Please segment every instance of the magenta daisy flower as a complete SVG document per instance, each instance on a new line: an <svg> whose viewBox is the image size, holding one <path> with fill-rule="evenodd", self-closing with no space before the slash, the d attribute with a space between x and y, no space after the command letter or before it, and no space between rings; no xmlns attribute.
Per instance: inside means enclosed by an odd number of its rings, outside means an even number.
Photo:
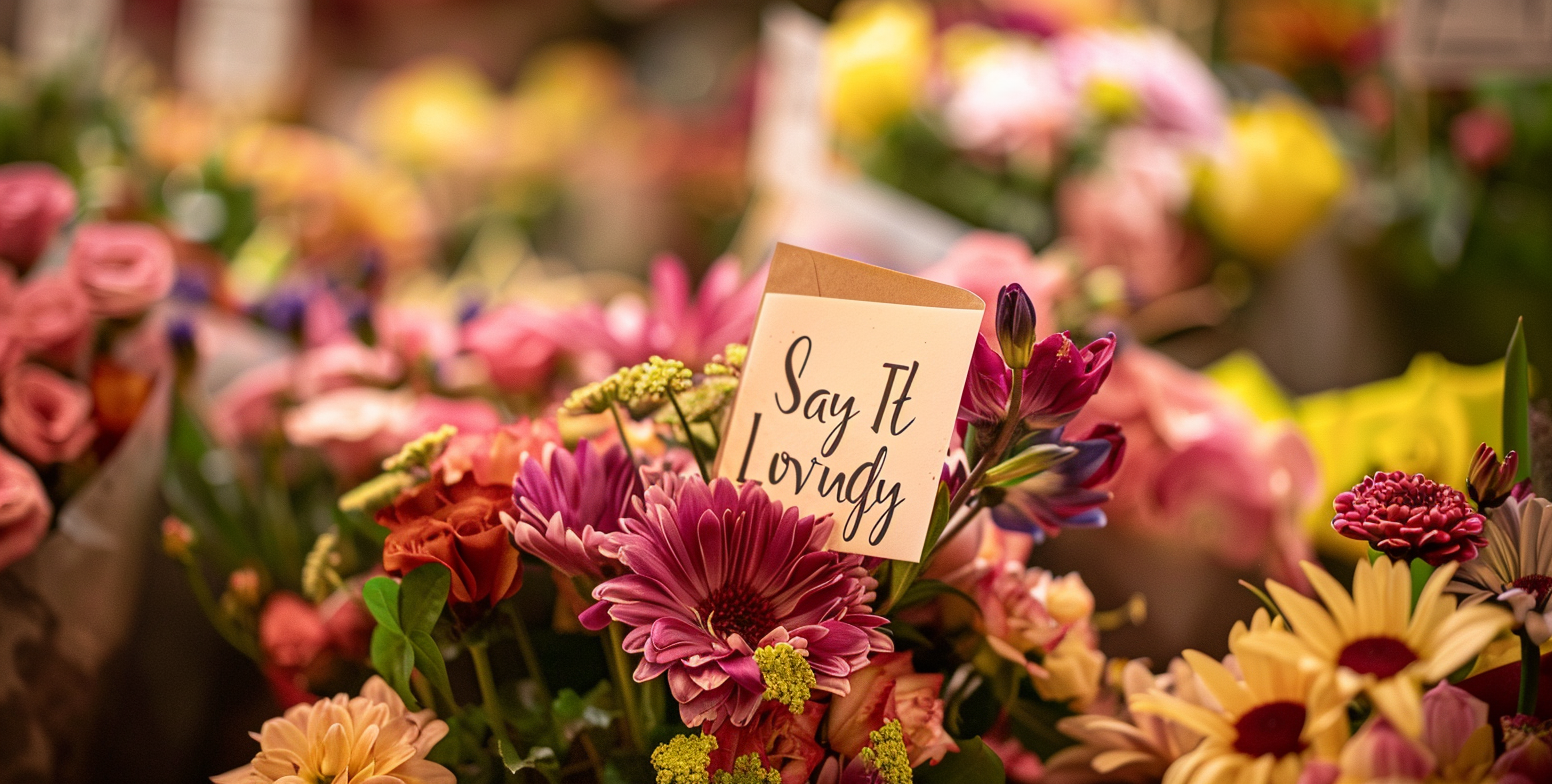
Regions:
<svg viewBox="0 0 1552 784"><path fill-rule="evenodd" d="M741 489L725 478L708 485L699 478L670 475L647 489L635 515L621 521L625 530L610 541L614 554L628 573L601 583L593 592L599 602L582 614L582 625L598 631L614 620L630 628L622 643L625 651L644 654L633 676L640 683L665 674L685 725L748 725L759 708L766 686L754 654L758 648L786 643L806 658L820 689L843 696L848 690L847 676L866 665L871 653L892 651L892 641L878 629L887 620L870 612L876 583L866 572L861 556L824 550L833 522L828 516L818 519L769 499L757 482L746 482Z"/></svg>
<svg viewBox="0 0 1552 784"><path fill-rule="evenodd" d="M632 500L641 496L641 485L638 472L626 452L618 444L600 453L583 439L574 454L548 444L540 460L529 455L513 482L513 497L519 513L517 519L504 515L502 519L518 548L537 557L568 576L587 576L597 580L617 571L612 557L601 552L607 542L621 530L620 518L630 512Z"/></svg>

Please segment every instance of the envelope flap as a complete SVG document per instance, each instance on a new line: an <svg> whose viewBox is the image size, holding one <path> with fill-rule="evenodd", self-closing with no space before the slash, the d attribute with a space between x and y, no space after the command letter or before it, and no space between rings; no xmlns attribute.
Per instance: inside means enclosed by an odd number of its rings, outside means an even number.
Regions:
<svg viewBox="0 0 1552 784"><path fill-rule="evenodd" d="M981 310L986 306L979 297L969 291L861 262L779 243L772 258L765 292L781 293L929 307Z"/></svg>

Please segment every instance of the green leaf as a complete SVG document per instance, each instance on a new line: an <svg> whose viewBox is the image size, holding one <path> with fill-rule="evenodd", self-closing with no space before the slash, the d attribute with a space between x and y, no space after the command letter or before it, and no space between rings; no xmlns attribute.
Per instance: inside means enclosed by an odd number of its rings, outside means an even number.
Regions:
<svg viewBox="0 0 1552 784"><path fill-rule="evenodd" d="M1255 595L1258 599L1266 608L1274 621L1280 614L1280 610L1270 596L1264 591L1248 581L1242 579L1237 582Z"/></svg>
<svg viewBox="0 0 1552 784"><path fill-rule="evenodd" d="M380 627L385 627L403 637L403 631L398 619L400 587L399 583L388 577L378 576L367 581L362 589L362 599Z"/></svg>
<svg viewBox="0 0 1552 784"><path fill-rule="evenodd" d="M534 769L552 781L558 779L558 762L555 752L547 746L533 746L526 757L519 757L515 748L502 741L498 741L500 753L504 767L511 773L524 769Z"/></svg>
<svg viewBox="0 0 1552 784"><path fill-rule="evenodd" d="M979 607L975 600L959 589L938 580L924 579L915 582L909 587L895 604L892 609L897 611L904 608L919 605L939 596L946 595L956 596L964 600L972 607Z"/></svg>
<svg viewBox="0 0 1552 784"><path fill-rule="evenodd" d="M1008 705L1009 725L1010 732L1027 748L1042 759L1047 759L1056 752L1075 744L1072 739L1056 728L1060 719L1075 715L1066 705L1042 700L1018 699Z"/></svg>
<svg viewBox="0 0 1552 784"><path fill-rule="evenodd" d="M936 766L926 762L913 770L913 780L918 784L963 784L967 782L996 782L1005 780L1004 767L1000 757L978 737L958 741L959 751L948 753Z"/></svg>
<svg viewBox="0 0 1552 784"><path fill-rule="evenodd" d="M1531 472L1531 456L1529 434L1529 379L1528 352L1521 318L1517 322L1505 358L1502 416L1503 456L1512 450L1519 454L1519 467L1515 477L1517 482L1529 477Z"/></svg>
<svg viewBox="0 0 1552 784"><path fill-rule="evenodd" d="M415 657L409 642L401 632L381 625L374 629L370 648L371 660L375 669L398 694L411 712L420 709L410 688L410 678L414 665Z"/></svg>
<svg viewBox="0 0 1552 784"><path fill-rule="evenodd" d="M1414 608L1427 582L1436 569L1421 558L1410 561L1411 587L1411 603Z"/></svg>
<svg viewBox="0 0 1552 784"><path fill-rule="evenodd" d="M414 667L420 671L430 683L433 689L450 703L457 704L451 689L442 652L428 632L416 629L408 634L407 639L413 653Z"/></svg>
<svg viewBox="0 0 1552 784"><path fill-rule="evenodd" d="M429 633L434 627L445 605L450 588L451 574L447 567L439 563L427 563L415 569L405 576L400 584L398 600L398 619L403 629L409 633L420 631Z"/></svg>
<svg viewBox="0 0 1552 784"><path fill-rule="evenodd" d="M949 522L949 507L951 499L947 484L940 481L938 488L922 556L924 562L936 546Z"/></svg>

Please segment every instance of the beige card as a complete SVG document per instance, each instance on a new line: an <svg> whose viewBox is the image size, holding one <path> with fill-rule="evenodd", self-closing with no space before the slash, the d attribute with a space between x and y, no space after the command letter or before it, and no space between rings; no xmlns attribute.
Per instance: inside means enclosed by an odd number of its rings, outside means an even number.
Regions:
<svg viewBox="0 0 1552 784"><path fill-rule="evenodd" d="M971 292L873 266L782 244L777 246L740 386L719 456L718 475L762 483L772 497L814 515L832 514L836 521L830 549L908 561L919 560L984 304Z"/></svg>
<svg viewBox="0 0 1552 784"><path fill-rule="evenodd" d="M1437 86L1464 86L1485 75L1535 75L1552 73L1552 0L1402 0L1397 15L1391 53L1399 73L1409 82Z"/></svg>

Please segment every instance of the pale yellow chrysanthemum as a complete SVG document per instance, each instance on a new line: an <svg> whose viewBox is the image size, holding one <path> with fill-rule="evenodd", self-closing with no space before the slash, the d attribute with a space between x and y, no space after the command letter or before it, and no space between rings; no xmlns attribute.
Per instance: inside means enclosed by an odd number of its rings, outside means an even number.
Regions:
<svg viewBox="0 0 1552 784"><path fill-rule="evenodd" d="M374 676L364 685L358 698L342 694L313 703L293 706L280 717L265 721L261 732L252 734L262 747L251 764L212 778L216 784L427 784L455 784L456 778L447 768L425 759L426 754L448 733L448 727L430 709L410 714L401 699L380 677Z"/></svg>
<svg viewBox="0 0 1552 784"><path fill-rule="evenodd" d="M1184 657L1219 708L1215 709L1160 693L1143 694L1131 699L1131 710L1170 719L1203 735L1198 747L1175 760L1164 775L1163 784L1295 784L1310 759L1329 759L1338 753L1347 736L1346 699L1339 694L1329 673L1306 670L1242 646L1249 635L1240 631L1230 645L1235 655L1225 664L1197 651L1185 651ZM1259 631L1271 631L1271 625L1262 621Z"/></svg>
<svg viewBox="0 0 1552 784"><path fill-rule="evenodd" d="M1413 608L1409 565L1381 556L1372 563L1358 563L1351 596L1329 573L1309 563L1301 565L1325 606L1275 581L1268 581L1268 589L1291 626L1291 631L1270 629L1246 635L1240 645L1305 669L1329 673L1346 698L1365 692L1374 705L1402 734L1416 738L1421 730L1421 686L1442 680L1472 658L1511 623L1511 614L1498 607L1480 605L1456 609L1455 598L1441 595L1456 571L1456 563L1444 564L1430 577Z"/></svg>

